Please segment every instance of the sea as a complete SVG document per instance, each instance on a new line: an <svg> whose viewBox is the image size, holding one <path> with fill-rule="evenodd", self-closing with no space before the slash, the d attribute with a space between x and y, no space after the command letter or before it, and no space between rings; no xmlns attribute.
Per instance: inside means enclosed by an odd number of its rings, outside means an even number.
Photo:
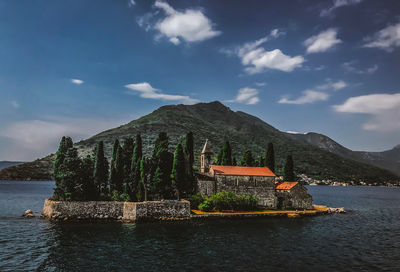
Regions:
<svg viewBox="0 0 400 272"><path fill-rule="evenodd" d="M314 203L334 207L344 207L349 213L297 218L218 219L197 221L192 220L171 222L136 223L74 223L70 222L54 223L39 217L45 198L51 196L55 183L50 181L0 181L0 271L186 271L400 271L400 187L355 187L307 186L308 192L312 194ZM37 217L27 218L20 217L26 209L31 209Z"/></svg>

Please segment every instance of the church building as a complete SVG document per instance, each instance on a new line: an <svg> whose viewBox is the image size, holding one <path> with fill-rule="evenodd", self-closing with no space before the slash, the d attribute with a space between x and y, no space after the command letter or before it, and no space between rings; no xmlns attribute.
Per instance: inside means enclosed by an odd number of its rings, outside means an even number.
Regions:
<svg viewBox="0 0 400 272"><path fill-rule="evenodd" d="M312 209L312 197L307 193L307 189L298 182L283 182L277 181L276 175L267 167L255 167L229 166L213 165L212 160L214 154L208 140L207 139L202 150L200 164L201 162L201 172L196 174L198 191L203 194L208 195L214 194L223 191L230 191L240 195L246 194L256 195L259 199L259 206L268 209Z"/></svg>

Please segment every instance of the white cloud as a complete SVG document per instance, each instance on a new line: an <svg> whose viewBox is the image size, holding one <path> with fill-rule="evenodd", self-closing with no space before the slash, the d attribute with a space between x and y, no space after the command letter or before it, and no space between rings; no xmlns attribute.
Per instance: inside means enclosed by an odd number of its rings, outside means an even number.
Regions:
<svg viewBox="0 0 400 272"><path fill-rule="evenodd" d="M255 41L246 43L241 46L233 48L221 48L220 52L230 56L236 56L240 58L242 63L245 67L245 71L250 74L260 73L267 69L271 69L289 72L293 71L296 68L301 67L303 62L306 60L301 56L290 57L290 56L283 54L281 50L277 49L271 51L267 51L260 46L264 43L280 36L285 35L285 32L273 29L268 35Z"/></svg>
<svg viewBox="0 0 400 272"><path fill-rule="evenodd" d="M336 37L337 35L337 29L333 28L330 28L326 30L321 32L317 35L315 35L311 37L304 41L304 45L308 48L306 50L308 54L315 53L324 52L330 49L337 44L341 43L342 41Z"/></svg>
<svg viewBox="0 0 400 272"><path fill-rule="evenodd" d="M122 120L83 118L73 118L53 117L40 120L28 120L16 122L0 130L0 157L9 160L14 160L29 161L55 152L61 137L67 135L72 137L75 142L89 137L104 130L126 123Z"/></svg>
<svg viewBox="0 0 400 272"><path fill-rule="evenodd" d="M376 72L378 70L379 66L377 65L376 64L368 68L364 69L359 68L355 67L359 61L353 60L352 61L346 62L342 64L342 65L345 70L345 71L360 74L372 74Z"/></svg>
<svg viewBox="0 0 400 272"><path fill-rule="evenodd" d="M329 94L322 92L311 90L306 90L302 92L302 96L301 96L296 99L290 99L287 97L282 97L278 102L278 103L283 104L298 104L296 105L314 103L320 101L324 101L328 100L329 96Z"/></svg>
<svg viewBox="0 0 400 272"><path fill-rule="evenodd" d="M337 91L346 87L347 87L347 83L342 80L341 80L334 82L330 80L327 80L326 84L319 85L315 87L315 90L310 89L303 91L301 96L296 99L291 99L287 96L282 96L282 97L278 102L278 103L285 104L307 104L314 103L320 101L324 101L328 100L330 96L326 91L331 91L329 90Z"/></svg>
<svg viewBox="0 0 400 272"><path fill-rule="evenodd" d="M135 0L130 0L128 4L129 7L132 7L136 5L136 4Z"/></svg>
<svg viewBox="0 0 400 272"><path fill-rule="evenodd" d="M296 131L286 131L286 133L293 134L302 134Z"/></svg>
<svg viewBox="0 0 400 272"><path fill-rule="evenodd" d="M368 42L362 47L373 48L379 48L385 50L389 52L393 51L395 47L399 47L400 45L400 23L396 23L398 24L390 25L376 33L373 37L369 37L365 39Z"/></svg>
<svg viewBox="0 0 400 272"><path fill-rule="evenodd" d="M334 110L342 113L365 114L369 115L371 118L362 126L364 130L385 131L400 131L400 92L395 94L373 94L348 98L342 105L337 105L333 106Z"/></svg>
<svg viewBox="0 0 400 272"><path fill-rule="evenodd" d="M188 96L165 94L160 90L152 87L148 82L141 82L143 83L129 84L124 86L129 89L131 90L126 93L131 94L136 94L138 91L141 98L153 99L167 101L178 101L185 104L193 104L198 102L200 102L196 99L191 98Z"/></svg>
<svg viewBox="0 0 400 272"><path fill-rule="evenodd" d="M262 87L266 85L266 83L264 82L255 82L254 84L259 87Z"/></svg>
<svg viewBox="0 0 400 272"><path fill-rule="evenodd" d="M157 0L153 7L163 10L167 16L155 24L154 28L160 32L160 34L168 38L171 43L178 45L182 40L186 42L196 42L206 40L212 38L221 34L221 31L214 30L212 21L203 14L202 10L188 9L182 12L176 10L166 2ZM137 23L140 25L148 25L148 18L143 18Z"/></svg>
<svg viewBox="0 0 400 272"><path fill-rule="evenodd" d="M233 102L246 104L251 105L256 104L260 101L258 95L259 91L257 89L245 87L238 90L238 93L235 99L226 101L229 102Z"/></svg>
<svg viewBox="0 0 400 272"><path fill-rule="evenodd" d="M361 0L334 0L332 6L326 9L321 10L320 15L322 17L324 17L332 15L332 12L338 8L341 7L350 5L354 5L359 3L363 1Z"/></svg>
<svg viewBox="0 0 400 272"><path fill-rule="evenodd" d="M83 80L77 79L71 79L70 81L74 84L79 85L83 84L85 82Z"/></svg>
<svg viewBox="0 0 400 272"><path fill-rule="evenodd" d="M316 87L316 89L321 90L327 90L331 89L335 91L337 91L346 87L347 87L347 83L342 80L341 80L334 82L333 82L329 80L326 84L320 85Z"/></svg>
<svg viewBox="0 0 400 272"><path fill-rule="evenodd" d="M16 109L18 109L20 106L20 104L16 101L15 100L10 102L11 106L15 108Z"/></svg>

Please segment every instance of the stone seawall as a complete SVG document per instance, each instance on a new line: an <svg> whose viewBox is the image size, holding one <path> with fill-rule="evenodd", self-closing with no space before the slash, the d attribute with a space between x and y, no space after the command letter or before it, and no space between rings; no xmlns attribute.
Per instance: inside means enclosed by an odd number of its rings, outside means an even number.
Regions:
<svg viewBox="0 0 400 272"><path fill-rule="evenodd" d="M185 200L178 201L176 200L167 200L163 201L136 202L125 202L124 205L123 221L148 221L155 220L178 219L184 219L190 217L190 202Z"/></svg>
<svg viewBox="0 0 400 272"><path fill-rule="evenodd" d="M190 202L183 200L180 201L174 200L139 202L125 202L103 201L54 201L47 199L45 201L42 215L47 218L54 220L123 220L128 222L173 219L182 219L190 217Z"/></svg>

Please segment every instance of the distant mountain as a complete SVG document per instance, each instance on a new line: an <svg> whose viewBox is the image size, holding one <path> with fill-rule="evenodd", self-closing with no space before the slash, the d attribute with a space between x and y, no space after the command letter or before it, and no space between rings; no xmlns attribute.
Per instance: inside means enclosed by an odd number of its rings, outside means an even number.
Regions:
<svg viewBox="0 0 400 272"><path fill-rule="evenodd" d="M5 168L21 164L25 163L24 162L8 161L0 161L0 170L4 169Z"/></svg>
<svg viewBox="0 0 400 272"><path fill-rule="evenodd" d="M276 171L278 175L283 174L283 168L287 155L292 154L295 162L295 169L297 173L320 179L329 179L348 182L352 180L357 181L362 180L369 183L380 182L396 181L400 178L389 171L335 154L306 141L296 139L285 133L280 131L256 117L242 112L234 112L219 102L211 102L192 105L176 105L164 106L147 115L122 126L102 132L86 140L75 143L81 155L91 154L95 146L100 140L104 141L106 155L110 158L113 141L117 138L121 140L129 136L134 136L137 132L142 134L145 155L150 155L156 138L159 132L167 132L170 138L170 146L171 152L179 140L189 131L194 132L194 141L197 166L201 149L206 139L210 140L215 153L217 153L222 145L225 138L230 140L234 155L238 161L245 150L250 149L257 159L265 153L268 142L274 143L276 154ZM0 171L0 179L4 179L4 177L27 178L33 179L51 176L51 162L53 157L49 156L41 160Z"/></svg>
<svg viewBox="0 0 400 272"><path fill-rule="evenodd" d="M311 132L306 134L293 134L287 133L287 137L288 136L301 142L308 143L328 151L346 158L369 164L385 169L389 170L395 174L400 175L400 144L390 150L379 152L353 151L344 147L327 136L320 134Z"/></svg>

